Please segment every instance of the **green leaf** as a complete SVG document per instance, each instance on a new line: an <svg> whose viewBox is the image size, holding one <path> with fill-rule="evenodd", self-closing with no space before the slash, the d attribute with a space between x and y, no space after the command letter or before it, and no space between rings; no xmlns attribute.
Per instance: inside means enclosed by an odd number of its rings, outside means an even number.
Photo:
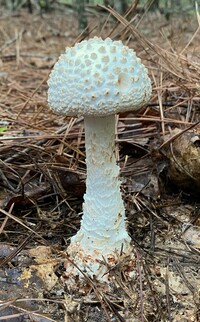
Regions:
<svg viewBox="0 0 200 322"><path fill-rule="evenodd" d="M9 128L6 126L2 126L4 127L0 127L0 133L4 132Z"/></svg>

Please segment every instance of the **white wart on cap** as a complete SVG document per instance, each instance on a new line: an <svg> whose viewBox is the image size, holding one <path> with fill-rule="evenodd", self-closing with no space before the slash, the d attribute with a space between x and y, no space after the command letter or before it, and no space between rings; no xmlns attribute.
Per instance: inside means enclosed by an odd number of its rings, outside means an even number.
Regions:
<svg viewBox="0 0 200 322"><path fill-rule="evenodd" d="M104 40L95 37L77 44L71 48L67 48L65 53L60 56L51 73L48 83L49 87L48 94L48 98L49 106L56 112L71 116L84 115L96 115L103 116L136 109L142 106L149 100L151 92L151 83L147 73L147 70L136 55L134 51L128 47L123 45L122 41L113 41L108 38Z"/></svg>

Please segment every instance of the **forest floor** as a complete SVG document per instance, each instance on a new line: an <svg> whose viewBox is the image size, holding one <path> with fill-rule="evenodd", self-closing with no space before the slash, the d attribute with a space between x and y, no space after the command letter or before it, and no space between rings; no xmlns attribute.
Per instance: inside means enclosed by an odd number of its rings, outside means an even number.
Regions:
<svg viewBox="0 0 200 322"><path fill-rule="evenodd" d="M132 25L123 17L107 20L107 13L90 12L89 28L82 36L78 33L76 20L69 8L67 12L61 11L44 14L29 14L24 10L17 12L2 11L0 17L0 240L0 321L48 321L65 322L126 321L130 322L157 321L200 321L200 219L199 215L200 173L200 69L200 19L197 11L193 16L172 17L169 21L159 13L136 13ZM122 192L126 208L129 233L132 238L135 251L135 275L132 281L127 281L119 269L113 270L115 292L110 292L94 283L90 285L90 292L83 294L69 290L64 278L64 268L67 258L66 249L71 237L79 229L86 175L83 120L55 115L49 108L47 102L47 80L50 71L64 49L87 36L96 36L120 39L134 49L147 67L152 80L153 92L150 103L136 114L126 113L119 115L116 137L118 159L121 169Z"/></svg>

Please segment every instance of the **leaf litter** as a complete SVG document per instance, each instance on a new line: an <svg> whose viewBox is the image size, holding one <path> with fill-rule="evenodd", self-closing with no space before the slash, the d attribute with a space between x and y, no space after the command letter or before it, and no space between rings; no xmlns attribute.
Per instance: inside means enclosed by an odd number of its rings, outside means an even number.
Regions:
<svg viewBox="0 0 200 322"><path fill-rule="evenodd" d="M147 66L152 79L153 91L151 102L136 114L126 113L119 115L116 137L117 149L116 153L121 169L122 190L127 211L128 228L135 247L135 275L132 281L127 281L123 273L124 262L119 260L118 266L107 268L112 272L114 292L110 292L95 281L90 280L86 294L70 291L64 280L64 268L67 257L65 252L71 236L79 229L86 175L83 119L57 116L50 111L47 104L47 81L50 70L65 47L86 36L78 34L76 22L66 10L64 14L59 11L41 16L21 10L16 16L5 12L0 17L0 97L0 152L1 156L0 167L1 186L0 195L0 321L110 321L199 321L200 263L199 242L200 230L199 207L199 144L200 98L199 15L196 7L196 18L192 24L188 17L176 17L168 23L161 14L147 13L141 16L133 5L123 18L111 8L105 9L98 22L89 16L90 36L109 36L114 39L120 39L136 50ZM115 21L107 19L107 12L115 17ZM129 17L134 17L133 22L129 23Z"/></svg>

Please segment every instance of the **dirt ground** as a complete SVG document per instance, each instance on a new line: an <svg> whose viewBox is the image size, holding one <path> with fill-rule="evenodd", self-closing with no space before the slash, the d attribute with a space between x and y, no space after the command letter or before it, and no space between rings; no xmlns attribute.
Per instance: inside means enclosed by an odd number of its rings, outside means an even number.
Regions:
<svg viewBox="0 0 200 322"><path fill-rule="evenodd" d="M131 13L134 18L131 25L123 16L109 19L107 12L89 11L89 27L81 36L77 29L77 20L72 10L68 9L47 13L29 13L25 10L13 12L2 10L0 14L0 192L0 321L78 322L113 321L141 322L168 321L200 321L200 223L199 212L200 176L200 81L200 33L200 20L198 12L191 16L172 16L169 21L159 13ZM119 39L133 48L148 68L152 81L153 91L150 103L136 114L126 113L119 115L116 139L118 161L120 165L123 196L126 208L128 228L135 250L135 276L128 282L123 274L123 262L113 268L113 284L110 291L95 282L90 285L86 295L69 289L64 277L65 264L67 260L66 249L71 237L79 229L86 175L83 120L55 115L49 108L47 102L47 81L49 73L66 46L71 46L77 41L94 35Z"/></svg>

